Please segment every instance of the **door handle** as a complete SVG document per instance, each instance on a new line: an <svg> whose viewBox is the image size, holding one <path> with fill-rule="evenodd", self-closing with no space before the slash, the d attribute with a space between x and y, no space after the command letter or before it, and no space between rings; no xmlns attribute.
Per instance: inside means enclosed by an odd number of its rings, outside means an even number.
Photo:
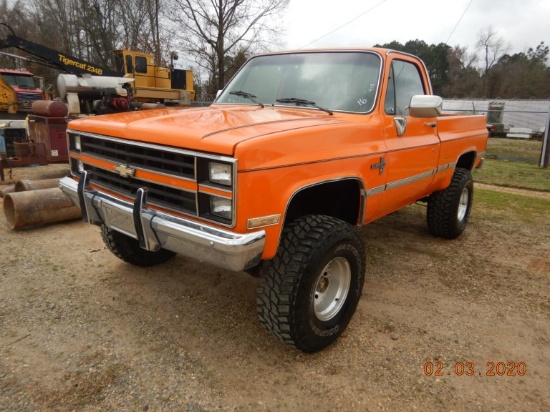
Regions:
<svg viewBox="0 0 550 412"><path fill-rule="evenodd" d="M428 127L435 128L437 125L437 123L435 122L425 122L424 125Z"/></svg>

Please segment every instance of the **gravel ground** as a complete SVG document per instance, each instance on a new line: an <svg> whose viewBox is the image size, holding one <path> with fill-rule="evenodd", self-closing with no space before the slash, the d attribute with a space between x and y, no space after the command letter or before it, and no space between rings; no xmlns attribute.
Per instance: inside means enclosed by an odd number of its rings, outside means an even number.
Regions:
<svg viewBox="0 0 550 412"><path fill-rule="evenodd" d="M364 293L352 322L338 342L320 353L307 355L285 347L261 329L255 314L255 290L258 280L244 273L231 273L180 257L153 268L133 268L114 257L103 245L97 228L75 220L16 232L8 229L4 216L0 215L0 411L335 411L392 411L396 410L515 411L550 410L550 226L547 220L531 226L514 221L488 221L475 206L468 229L457 241L437 240L426 233L424 208L415 204L363 228L362 232L369 258ZM14 178L51 178L65 171L62 166L14 169Z"/></svg>

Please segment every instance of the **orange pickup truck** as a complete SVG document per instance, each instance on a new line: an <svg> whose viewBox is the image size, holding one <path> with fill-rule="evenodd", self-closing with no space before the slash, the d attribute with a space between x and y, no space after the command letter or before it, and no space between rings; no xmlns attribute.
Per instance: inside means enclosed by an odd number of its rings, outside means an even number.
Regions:
<svg viewBox="0 0 550 412"><path fill-rule="evenodd" d="M443 114L441 98L433 95L424 63L412 55L385 49L322 50L269 53L251 58L232 79L210 107L184 110L168 109L123 113L71 121L68 130L71 175L60 180L61 189L82 211L84 220L99 226L106 245L117 257L133 265L146 266L164 262L177 253L232 271L245 271L260 277L257 293L257 311L261 324L281 341L304 352L315 352L334 342L347 326L360 299L366 271L364 246L359 233L361 226L416 201L427 202L427 226L430 233L448 239L459 237L468 222L473 196L472 169L481 165L488 138L485 117Z"/></svg>

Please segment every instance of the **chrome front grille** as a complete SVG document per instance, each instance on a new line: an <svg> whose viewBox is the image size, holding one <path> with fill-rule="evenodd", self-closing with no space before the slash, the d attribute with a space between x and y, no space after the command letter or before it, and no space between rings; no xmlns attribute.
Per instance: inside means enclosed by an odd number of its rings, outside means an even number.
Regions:
<svg viewBox="0 0 550 412"><path fill-rule="evenodd" d="M17 94L18 98L18 102L20 110L24 110L25 111L30 110L34 101L40 100L43 98L41 94L37 93L32 93L18 92Z"/></svg>
<svg viewBox="0 0 550 412"><path fill-rule="evenodd" d="M175 148L92 134L69 131L68 135L71 169L71 173L79 178L83 170L90 171L90 184L130 199L135 199L137 190L142 187L147 189L147 203L165 209L219 223L226 226L233 226L234 218L218 216L211 212L212 199L220 196L234 201L234 187L222 186L210 181L208 170L210 162L231 164L232 170L236 171L235 159L194 152Z"/></svg>
<svg viewBox="0 0 550 412"><path fill-rule="evenodd" d="M81 135L81 149L83 153L95 156L117 163L126 164L145 169L190 179L195 179L195 157L193 156L180 153L142 145L133 144L126 141L103 139Z"/></svg>
<svg viewBox="0 0 550 412"><path fill-rule="evenodd" d="M39 93L31 93L19 92L17 93L18 97L18 100L24 102L32 102L43 99L42 95Z"/></svg>
<svg viewBox="0 0 550 412"><path fill-rule="evenodd" d="M170 209L189 214L197 215L197 211L196 192L190 192L150 182L147 182L133 177L123 178L118 174L84 163L84 169L91 172L90 182L114 192L130 198L134 198L138 188L146 187L148 190L148 202L164 208Z"/></svg>

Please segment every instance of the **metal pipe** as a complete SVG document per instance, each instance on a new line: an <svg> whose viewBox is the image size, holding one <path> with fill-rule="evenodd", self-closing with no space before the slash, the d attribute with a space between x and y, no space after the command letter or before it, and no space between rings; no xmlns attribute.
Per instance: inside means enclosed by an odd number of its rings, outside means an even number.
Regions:
<svg viewBox="0 0 550 412"><path fill-rule="evenodd" d="M548 167L549 160L548 155L549 157L549 143L550 115L550 110L549 110L545 130L542 148L541 151L540 162L539 167L544 168Z"/></svg>
<svg viewBox="0 0 550 412"><path fill-rule="evenodd" d="M0 191L0 198L3 198L7 195L5 194L11 193L15 191L15 185L10 185L8 186L7 186L1 190Z"/></svg>
<svg viewBox="0 0 550 412"><path fill-rule="evenodd" d="M8 225L14 230L45 224L80 218L81 214L80 209L74 205L63 193L59 188L50 188L30 191L9 193L4 197L4 211Z"/></svg>
<svg viewBox="0 0 550 412"><path fill-rule="evenodd" d="M60 101L44 100L38 100L34 102L33 101L31 109L34 113L41 116L52 117L65 117L68 113L68 109L67 105Z"/></svg>
<svg viewBox="0 0 550 412"><path fill-rule="evenodd" d="M19 180L15 183L15 192L21 192L26 191L46 189L58 187L59 182L59 178L54 178L52 179L47 179L34 181L25 179Z"/></svg>

